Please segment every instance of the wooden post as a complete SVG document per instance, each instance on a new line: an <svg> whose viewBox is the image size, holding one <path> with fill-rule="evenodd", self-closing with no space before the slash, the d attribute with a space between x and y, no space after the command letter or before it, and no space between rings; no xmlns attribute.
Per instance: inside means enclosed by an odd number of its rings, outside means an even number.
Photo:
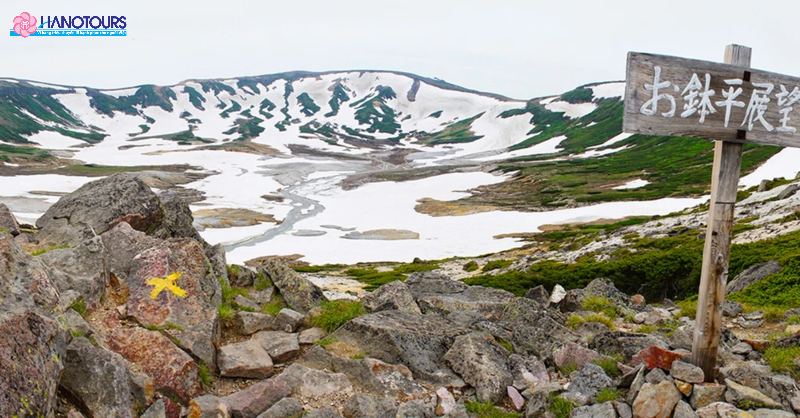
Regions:
<svg viewBox="0 0 800 418"><path fill-rule="evenodd" d="M743 144L717 140L712 171L712 180L709 215L704 253L692 354L692 363L704 370L706 382L713 382L716 374L716 365L720 335L723 302L725 298L735 205L739 182ZM725 52L725 63L750 68L751 48L737 45L728 45Z"/></svg>

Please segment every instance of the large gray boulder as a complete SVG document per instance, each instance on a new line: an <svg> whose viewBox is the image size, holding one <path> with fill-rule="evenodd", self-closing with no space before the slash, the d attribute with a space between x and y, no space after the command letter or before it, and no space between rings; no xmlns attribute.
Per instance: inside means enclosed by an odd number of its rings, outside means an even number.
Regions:
<svg viewBox="0 0 800 418"><path fill-rule="evenodd" d="M562 395L566 398L581 405L585 405L591 403L595 396L602 390L613 386L613 381L609 378L601 367L592 363L588 363L580 370L573 371L570 376L571 383L567 392Z"/></svg>
<svg viewBox="0 0 800 418"><path fill-rule="evenodd" d="M300 349L298 335L293 333L288 333L281 331L261 331L252 336L252 340L258 342L262 347L276 363L285 363L295 358L299 353Z"/></svg>
<svg viewBox="0 0 800 418"><path fill-rule="evenodd" d="M616 410L612 402L609 401L604 403L580 407L572 411L571 418L616 418L617 414Z"/></svg>
<svg viewBox="0 0 800 418"><path fill-rule="evenodd" d="M218 365L221 377L234 377L258 379L264 379L270 377L273 373L273 363L271 357L258 340L251 339L243 342L230 344L222 347L218 354Z"/></svg>
<svg viewBox="0 0 800 418"><path fill-rule="evenodd" d="M21 232L19 228L19 225L15 217L9 208L4 204L0 203L0 231L4 231L11 234L13 236L18 236Z"/></svg>
<svg viewBox="0 0 800 418"><path fill-rule="evenodd" d="M753 284L766 278L771 275L780 271L781 267L779 263L773 260L766 263L756 265L744 271L738 275L731 281L727 285L727 294L735 293L745 289Z"/></svg>
<svg viewBox="0 0 800 418"><path fill-rule="evenodd" d="M53 270L52 278L60 293L64 294L69 291L74 291L84 302L87 308L94 309L100 302L109 283L108 273L105 264L106 253L104 245L100 237L93 237L82 242L73 248L55 249L44 253L38 256L41 261Z"/></svg>
<svg viewBox="0 0 800 418"><path fill-rule="evenodd" d="M327 299L320 288L304 277L281 262L273 259L270 259L265 262L260 270L266 273L287 303L292 309L303 314L308 314L310 310L320 306Z"/></svg>
<svg viewBox="0 0 800 418"><path fill-rule="evenodd" d="M148 405L136 405L132 390L128 368L122 356L113 352L94 347L88 339L81 337L73 340L67 348L60 385L71 397L79 402L83 408L98 417L129 418L136 417L135 411Z"/></svg>
<svg viewBox="0 0 800 418"><path fill-rule="evenodd" d="M668 381L663 381L657 384L646 383L639 392L633 405L634 417L651 418L667 418L671 417L676 405L682 400L682 393L676 388L674 384Z"/></svg>
<svg viewBox="0 0 800 418"><path fill-rule="evenodd" d="M580 341L580 336L564 326L567 317L559 311L544 308L536 301L525 298L516 298L508 303L497 323L503 327L512 331L511 341L515 352L525 355L534 356L546 361L552 361L554 351L570 343L574 343Z"/></svg>
<svg viewBox="0 0 800 418"><path fill-rule="evenodd" d="M59 310L59 294L49 276L49 270L37 260L26 253L14 242L10 233L0 232L0 310L0 335L4 336L0 342L0 416L6 417L19 416L53 416L56 399L56 392L67 344L67 334L59 328L58 323L50 315Z"/></svg>
<svg viewBox="0 0 800 418"><path fill-rule="evenodd" d="M272 378L255 384L243 390L234 393L225 397L221 398L230 408L232 418L255 418L267 410L281 400L287 397L291 394L291 387L286 381L279 379Z"/></svg>
<svg viewBox="0 0 800 418"><path fill-rule="evenodd" d="M399 280L382 285L374 291L365 295L362 299L362 303L367 311L372 313L387 310L397 310L410 313L421 313L419 308L406 284Z"/></svg>
<svg viewBox="0 0 800 418"><path fill-rule="evenodd" d="M460 281L453 280L438 271L429 271L427 272L420 272L411 274L406 280L405 283L415 298L430 294L449 294L462 292L469 286Z"/></svg>
<svg viewBox="0 0 800 418"><path fill-rule="evenodd" d="M265 412L258 416L258 418L300 418L304 415L302 404L293 398L284 398L276 403Z"/></svg>
<svg viewBox="0 0 800 418"><path fill-rule="evenodd" d="M397 413L397 407L395 403L388 399L370 396L358 393L349 398L345 405L344 412L345 418L395 418Z"/></svg>
<svg viewBox="0 0 800 418"><path fill-rule="evenodd" d="M470 329L459 325L438 315L424 315L395 311L384 311L366 315L351 320L332 334L331 338L354 345L371 357L393 364L404 364L414 373L415 378L436 383L452 383L455 376L443 363L443 357L452 345L457 336L469 333Z"/></svg>
<svg viewBox="0 0 800 418"><path fill-rule="evenodd" d="M414 381L411 371L405 366L400 364L396 365L388 364L380 360L371 358L359 359L351 359L338 356L330 355L330 364L335 372L345 374L353 385L355 387L371 394L389 398L408 399L425 393L426 389Z"/></svg>
<svg viewBox="0 0 800 418"><path fill-rule="evenodd" d="M155 236L163 239L176 238L192 238L204 244L204 241L196 230L193 225L194 220L192 215L192 211L186 201L176 193L172 191L166 191L158 195L159 200L164 212L164 217L161 223L152 233Z"/></svg>
<svg viewBox="0 0 800 418"><path fill-rule="evenodd" d="M477 399L481 402L490 402L499 403L507 397L507 387L513 385L513 376L509 367L507 358L510 354L501 346L489 334L481 332L474 332L457 337L453 345L444 358L448 365L463 378L465 382L476 388Z"/></svg>
<svg viewBox="0 0 800 418"><path fill-rule="evenodd" d="M318 397L326 394L333 393L348 392L352 391L352 385L346 375L339 373L329 373L319 370L313 369L303 365L295 363L286 368L277 378L287 383L293 395L303 398L309 398Z"/></svg>
<svg viewBox="0 0 800 418"><path fill-rule="evenodd" d="M158 229L164 221L165 211L157 195L141 180L134 174L121 173L85 184L74 192L62 198L37 220L36 225L39 229L37 237L40 241L53 244L77 245L84 240L103 233L120 222L126 222L139 231L151 233Z"/></svg>
<svg viewBox="0 0 800 418"><path fill-rule="evenodd" d="M435 293L421 294L417 296L417 303L423 313L436 313L444 315L453 312L476 312L489 320L497 320L503 313L509 302L513 301L516 297L511 293L503 290L478 286L469 286L461 292Z"/></svg>

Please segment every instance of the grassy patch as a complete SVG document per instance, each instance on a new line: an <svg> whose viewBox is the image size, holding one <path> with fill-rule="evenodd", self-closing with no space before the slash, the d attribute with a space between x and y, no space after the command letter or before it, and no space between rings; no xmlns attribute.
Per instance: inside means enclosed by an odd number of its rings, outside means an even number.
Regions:
<svg viewBox="0 0 800 418"><path fill-rule="evenodd" d="M606 314L605 315L609 318L615 318L617 313L616 308L610 300L604 297L591 295L584 297L581 301L581 307L583 310Z"/></svg>
<svg viewBox="0 0 800 418"><path fill-rule="evenodd" d="M439 264L419 263L412 263L408 264L404 264L396 267L392 270L396 273L409 274L418 272L422 272L435 270L439 268Z"/></svg>
<svg viewBox="0 0 800 418"><path fill-rule="evenodd" d="M485 265L481 271L486 272L494 270L503 269L509 266L513 263L513 260L492 260Z"/></svg>
<svg viewBox="0 0 800 418"><path fill-rule="evenodd" d="M764 316L764 320L769 323L778 323L782 321L785 315L786 310L781 308L768 306L763 308Z"/></svg>
<svg viewBox="0 0 800 418"><path fill-rule="evenodd" d="M800 316L796 315L791 315L787 320L787 324L790 325L800 324Z"/></svg>
<svg viewBox="0 0 800 418"><path fill-rule="evenodd" d="M569 418L572 411L576 406L574 403L559 396L551 394L551 402L546 411L553 413L556 418Z"/></svg>
<svg viewBox="0 0 800 418"><path fill-rule="evenodd" d="M64 249L70 248L70 246L65 244L63 245L52 245L44 248L40 248L35 250L30 253L30 255L35 256L37 256L48 252L53 250Z"/></svg>
<svg viewBox="0 0 800 418"><path fill-rule="evenodd" d="M313 324L329 333L334 331L351 320L364 314L365 312L361 302L357 301L343 300L332 300L321 303L321 313L312 319Z"/></svg>
<svg viewBox="0 0 800 418"><path fill-rule="evenodd" d="M697 306L698 304L696 295L682 301L676 302L680 310L678 317L682 317L686 316L692 319L696 318L697 312Z"/></svg>
<svg viewBox="0 0 800 418"><path fill-rule="evenodd" d="M602 390L597 394L595 399L597 403L602 403L616 400L620 395L620 390L611 388L607 388Z"/></svg>
<svg viewBox="0 0 800 418"><path fill-rule="evenodd" d="M567 377L568 376L573 372L577 370L577 364L573 363L566 363L561 366L558 370L562 375L563 376Z"/></svg>
<svg viewBox="0 0 800 418"><path fill-rule="evenodd" d="M345 271L345 274L352 277L361 282L366 284L365 290L370 291L374 290L384 284L399 280L405 280L406 276L404 274L395 272L394 271L380 272L376 269L351 268Z"/></svg>
<svg viewBox="0 0 800 418"><path fill-rule="evenodd" d="M699 286L704 242L699 236L700 230L690 230L676 236L657 238L641 238L630 246L613 252L607 260L597 261L593 255L581 258L574 263L564 263L547 259L532 265L527 270L506 272L495 275L482 275L465 279L466 284L505 289L521 297L528 289L541 285L550 290L558 283L567 289L582 288L597 277L604 277L612 281L618 289L629 294L642 293L647 300L656 301L668 298L681 300L697 294ZM795 231L775 238L746 244L736 244L732 246L729 270L729 277L735 277L747 268L776 259L784 267L780 272L728 297L733 300L758 306L789 308L800 299L800 256L800 232ZM556 231L541 239L540 243L549 239L562 247L573 241L586 239L586 232ZM691 307L685 304L685 314L690 314Z"/></svg>
<svg viewBox="0 0 800 418"><path fill-rule="evenodd" d="M315 344L323 348L327 347L327 346L336 342L338 342L338 339L328 336L317 341Z"/></svg>
<svg viewBox="0 0 800 418"><path fill-rule="evenodd" d="M517 418L521 415L515 412L505 411L498 408L491 402L482 403L477 401L466 401L465 404L467 411L473 414L477 414L477 418Z"/></svg>
<svg viewBox="0 0 800 418"><path fill-rule="evenodd" d="M198 374L201 382L204 388L208 388L214 383L215 379L213 374L208 366L203 362L199 362L199 369Z"/></svg>
<svg viewBox="0 0 800 418"><path fill-rule="evenodd" d="M770 365L772 371L776 373L786 373L791 375L795 378L800 377L798 370L794 363L794 360L800 358L800 346L782 347L775 347L773 346L766 349L763 355L764 360Z"/></svg>
<svg viewBox="0 0 800 418"><path fill-rule="evenodd" d="M613 378L623 375L618 366L618 360L614 358L608 357L601 357L592 361L592 363L596 364L602 368L608 376Z"/></svg>
<svg viewBox="0 0 800 418"><path fill-rule="evenodd" d="M220 321L224 324L229 323L234 318L235 310L228 304L222 304L218 306L218 310Z"/></svg>
<svg viewBox="0 0 800 418"><path fill-rule="evenodd" d="M85 319L88 314L84 299L82 297L73 301L70 307L83 317L84 317Z"/></svg>
<svg viewBox="0 0 800 418"><path fill-rule="evenodd" d="M601 323L605 325L610 329L615 330L613 323L613 319L608 317L603 314L591 314L584 317L576 314L571 315L568 319L565 325L569 328L573 330L577 329L580 324L588 322L594 322Z"/></svg>
<svg viewBox="0 0 800 418"><path fill-rule="evenodd" d="M254 286L257 291L262 291L273 286L273 284L263 271L259 271L256 277L255 281Z"/></svg>
<svg viewBox="0 0 800 418"><path fill-rule="evenodd" d="M780 262L783 267L780 272L772 275L763 280L756 283L739 292L729 295L729 299L743 303L748 303L759 307L788 309L796 306L798 300L800 300L800 265L800 255L794 255ZM758 243L763 245L767 241L763 241ZM780 254L775 254L775 258L780 257Z"/></svg>
<svg viewBox="0 0 800 418"><path fill-rule="evenodd" d="M505 348L509 353L513 354L514 350L513 346L511 342L501 338L495 338L498 344Z"/></svg>
<svg viewBox="0 0 800 418"><path fill-rule="evenodd" d="M483 115L483 112L470 118L453 123L446 127L441 131L428 136L421 138L418 142L429 145L449 144L468 143L483 138L483 135L476 135L472 128L472 123Z"/></svg>
<svg viewBox="0 0 800 418"><path fill-rule="evenodd" d="M262 305L262 313L268 314L274 316L275 316L283 309L288 307L284 299L281 295L274 295L270 302Z"/></svg>
<svg viewBox="0 0 800 418"><path fill-rule="evenodd" d="M314 273L326 271L333 271L342 270L348 266L341 264L324 264L326 265L302 266L296 266L292 267L296 272L309 273Z"/></svg>

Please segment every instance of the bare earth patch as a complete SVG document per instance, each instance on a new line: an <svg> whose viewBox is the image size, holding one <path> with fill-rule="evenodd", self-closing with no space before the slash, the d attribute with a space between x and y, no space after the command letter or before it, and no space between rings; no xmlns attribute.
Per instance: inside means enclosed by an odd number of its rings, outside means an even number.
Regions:
<svg viewBox="0 0 800 418"><path fill-rule="evenodd" d="M219 208L215 209L201 209L192 213L196 222L205 228L225 228L257 225L261 223L269 222L279 224L280 222L275 219L272 215L265 214L247 209L235 208Z"/></svg>
<svg viewBox="0 0 800 418"><path fill-rule="evenodd" d="M449 216L461 216L479 213L494 211L503 209L494 206L473 204L462 201L442 201L429 198L418 199L419 203L415 206L415 210L419 213L425 214L436 217Z"/></svg>
<svg viewBox="0 0 800 418"><path fill-rule="evenodd" d="M415 232L407 230L387 229L380 229L376 230L372 230L361 232L351 232L341 237L347 239L366 240L415 240L420 238L419 234Z"/></svg>

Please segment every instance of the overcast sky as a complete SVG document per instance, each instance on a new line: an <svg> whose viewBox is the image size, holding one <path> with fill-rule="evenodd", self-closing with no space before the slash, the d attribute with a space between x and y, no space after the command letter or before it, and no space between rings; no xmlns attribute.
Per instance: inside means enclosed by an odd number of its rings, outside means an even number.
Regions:
<svg viewBox="0 0 800 418"><path fill-rule="evenodd" d="M143 84L171 85L189 78L219 78L300 70L320 71L358 69L395 70L440 78L465 87L524 99L564 92L584 83L624 79L626 52L639 51L721 61L725 45L736 42L754 48L752 67L800 76L800 56L798 52L800 3L794 1L682 0L668 2L595 0L547 1L531 0L501 1L446 0L364 1L359 0L251 1L223 0L146 0L115 2L105 0L35 1L2 0L0 18L10 30L14 17L25 11L37 16L48 15L123 15L127 17L128 37L10 37L7 29L0 37L1 75L62 84L112 88Z"/></svg>

